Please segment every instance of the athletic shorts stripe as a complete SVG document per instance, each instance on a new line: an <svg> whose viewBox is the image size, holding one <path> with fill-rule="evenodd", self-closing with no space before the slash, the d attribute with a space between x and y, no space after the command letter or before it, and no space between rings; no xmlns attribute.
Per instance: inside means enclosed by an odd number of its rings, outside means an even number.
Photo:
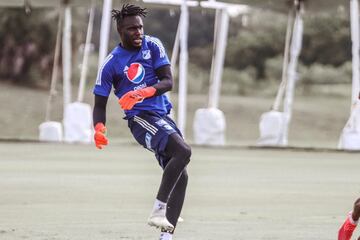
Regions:
<svg viewBox="0 0 360 240"><path fill-rule="evenodd" d="M134 121L138 123L154 135L157 133L158 129L149 123L145 120L137 116L134 116Z"/></svg>
<svg viewBox="0 0 360 240"><path fill-rule="evenodd" d="M153 133L155 132L151 129L150 129L145 125L141 122L138 121L134 119L135 123L136 122L145 129L154 135L157 133Z"/></svg>
<svg viewBox="0 0 360 240"><path fill-rule="evenodd" d="M144 128L145 128L150 131L155 135L157 133L158 129L154 126L150 124L150 123L143 119L137 116L134 116L134 120L140 124L141 123L143 124Z"/></svg>

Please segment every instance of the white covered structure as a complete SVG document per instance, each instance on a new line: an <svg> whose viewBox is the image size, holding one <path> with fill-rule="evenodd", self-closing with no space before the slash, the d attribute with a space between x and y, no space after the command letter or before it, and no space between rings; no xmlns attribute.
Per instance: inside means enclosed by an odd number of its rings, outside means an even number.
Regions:
<svg viewBox="0 0 360 240"><path fill-rule="evenodd" d="M9 7L24 7L27 13L31 13L31 8L42 7L53 7L59 9L59 21L54 60L54 66L52 75L50 92L46 112L45 122L39 126L39 141L58 141L88 143L92 142L93 129L92 122L92 113L90 105L83 102L85 88L88 63L96 4L96 0L13 0L11 1L0 1L0 6ZM89 20L84 51L77 101L73 102L71 94L72 90L71 78L72 74L72 51L71 40L72 16L71 11L73 6L85 6L90 8ZM60 50L62 51L63 91L63 123L51 121L50 117L52 101L56 94L56 84L57 80ZM99 65L107 54L110 28L112 0L103 0L103 11L101 24ZM62 35L62 45L60 40Z"/></svg>
<svg viewBox="0 0 360 240"><path fill-rule="evenodd" d="M292 107L294 99L295 85L297 78L297 64L301 49L303 33L303 22L302 18L303 10L303 1L294 0L294 4L293 9L290 10L285 45L282 80L274 103L271 111L262 114L259 125L260 137L256 143L260 146L288 146L288 135L292 114ZM283 111L279 110L280 104L283 98Z"/></svg>
<svg viewBox="0 0 360 240"><path fill-rule="evenodd" d="M305 3L311 4L316 6L316 4L321 5L320 0L319 2L302 0L293 0L294 11L290 10L285 49L283 68L283 77L274 103L271 111L265 113L261 116L259 125L260 137L256 144L260 146L288 146L288 139L289 125L291 121L293 100L294 98L295 85L297 78L296 69L299 53L300 55L303 30L302 10ZM352 77L351 100L351 105L350 116L341 134L338 145L338 149L351 150L360 150L360 101L359 103L360 81L359 77L360 73L359 54L360 54L359 31L359 9L358 0L350 0L351 28L352 52ZM279 109L284 93L283 112ZM325 6L317 6L320 8Z"/></svg>
<svg viewBox="0 0 360 240"><path fill-rule="evenodd" d="M352 88L351 103L350 116L342 131L339 141L338 148L346 150L360 150L360 78L359 80L360 74L360 45L359 38L360 40L359 29L359 5L358 0L350 0L350 6L351 28L352 52Z"/></svg>
<svg viewBox="0 0 360 240"><path fill-rule="evenodd" d="M234 4L212 1L204 1L200 3L201 7L211 9L215 9L216 15L214 33L214 40L212 62L210 76L210 84L208 98L208 107L199 109L195 113L193 127L194 143L202 145L225 145L226 122L224 113L218 108L221 90L221 85L226 48L229 23L230 17L234 17L243 14L247 14L249 11L249 6L238 4Z"/></svg>
<svg viewBox="0 0 360 240"><path fill-rule="evenodd" d="M64 141L71 143L74 142L87 143L91 143L93 138L92 110L90 105L83 102L86 82L86 78L88 69L88 61L90 53L91 40L93 29L94 18L95 12L95 7L94 0L92 2L89 13L89 19L86 38L84 49L83 60L81 66L81 71L79 84L78 91L77 101L72 103L64 103L65 106L63 123L64 127ZM104 8L110 7L105 4L109 4L108 0L104 2ZM107 41L106 42L106 46L103 47L104 43L100 43L100 46L103 48L107 47ZM103 19L108 17L103 15ZM71 72L70 68L67 70ZM65 84L65 78L64 81Z"/></svg>

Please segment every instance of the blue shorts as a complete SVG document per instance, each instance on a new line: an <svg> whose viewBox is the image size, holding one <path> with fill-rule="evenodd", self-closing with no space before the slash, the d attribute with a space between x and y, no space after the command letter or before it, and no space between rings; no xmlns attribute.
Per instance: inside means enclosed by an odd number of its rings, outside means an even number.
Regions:
<svg viewBox="0 0 360 240"><path fill-rule="evenodd" d="M166 115L162 116L154 112L148 111L143 111L135 116L128 119L128 125L133 135L137 142L147 149L155 153L155 155L161 167L164 169L171 157L166 155L165 150L168 140L170 134L177 133L182 136L181 132L177 127L175 123L171 118Z"/></svg>

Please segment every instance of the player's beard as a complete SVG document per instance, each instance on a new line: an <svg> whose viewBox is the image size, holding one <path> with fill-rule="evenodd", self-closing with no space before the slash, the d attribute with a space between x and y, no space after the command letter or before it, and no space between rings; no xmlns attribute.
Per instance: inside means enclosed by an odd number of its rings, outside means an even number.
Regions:
<svg viewBox="0 0 360 240"><path fill-rule="evenodd" d="M132 46L133 44L134 48L138 49L141 48L142 44L142 37L138 38L137 38L132 41Z"/></svg>

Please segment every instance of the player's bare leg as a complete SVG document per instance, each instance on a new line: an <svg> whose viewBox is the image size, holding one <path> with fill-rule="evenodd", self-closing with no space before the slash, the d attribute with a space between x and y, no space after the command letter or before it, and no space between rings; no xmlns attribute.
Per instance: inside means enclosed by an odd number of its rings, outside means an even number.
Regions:
<svg viewBox="0 0 360 240"><path fill-rule="evenodd" d="M176 226L178 217L179 217L182 207L184 201L187 183L188 176L186 170L184 170L177 182L175 186L170 195L170 197L167 203L162 202L157 199L156 198L153 210L148 220L148 224L155 227L160 228L162 231L160 238L160 240L172 240L172 235Z"/></svg>
<svg viewBox="0 0 360 240"><path fill-rule="evenodd" d="M174 228L174 224L177 225L175 221L173 225L167 218L166 209L168 209L168 203L171 198L171 192L175 189L178 182L179 181L183 182L181 175L187 164L189 163L191 154L191 148L186 144L181 136L175 133L169 136L168 143L165 151L171 158L165 168L163 174L162 179L153 210L148 220L148 224L162 229L162 230L171 232ZM185 194L186 184L184 186L183 194L181 202L181 208ZM176 201L170 201L170 205ZM175 193L174 197L176 198L177 194ZM187 176L186 178L186 182L187 184Z"/></svg>
<svg viewBox="0 0 360 240"><path fill-rule="evenodd" d="M164 231L164 229L160 235L160 239L158 240L172 240L172 236L176 227L181 212L185 197L186 189L188 180L188 176L185 168L184 170L181 175L181 176L177 182L175 187L171 193L170 197L168 201L167 206L166 217L169 221L174 227L174 230L170 231Z"/></svg>
<svg viewBox="0 0 360 240"><path fill-rule="evenodd" d="M159 240L171 240L179 218L184 201L188 179L188 174L187 176L186 168L182 173L182 174L177 183L175 187L171 193L167 206L166 216L170 223L174 225L174 230L170 231L168 231L162 230Z"/></svg>
<svg viewBox="0 0 360 240"><path fill-rule="evenodd" d="M360 217L360 198L355 201L353 211L349 213L345 221L339 230L338 235L338 240L350 240L353 233L357 225L358 221ZM357 239L360 240L360 237Z"/></svg>
<svg viewBox="0 0 360 240"><path fill-rule="evenodd" d="M167 210L166 214L167 218L170 222L172 224L176 227L183 205L185 197L188 180L188 175L186 169L184 169L174 189L171 193L170 197L167 204Z"/></svg>

